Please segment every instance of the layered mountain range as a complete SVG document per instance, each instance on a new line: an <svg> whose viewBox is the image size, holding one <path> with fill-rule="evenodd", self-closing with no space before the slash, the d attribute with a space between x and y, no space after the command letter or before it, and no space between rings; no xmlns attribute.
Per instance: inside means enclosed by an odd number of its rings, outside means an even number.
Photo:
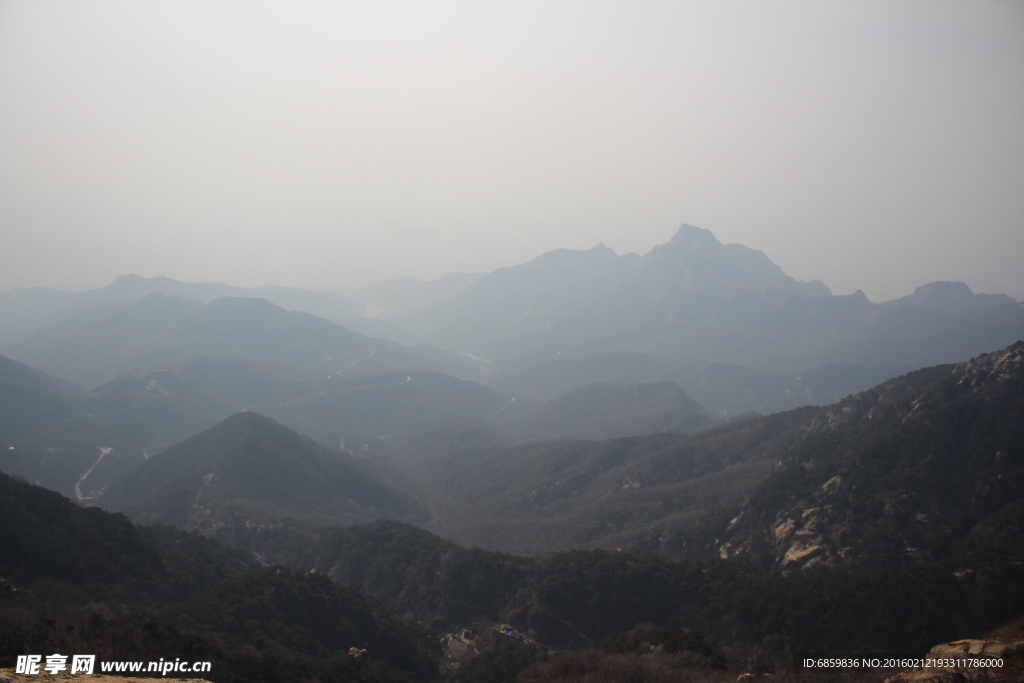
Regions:
<svg viewBox="0 0 1024 683"><path fill-rule="evenodd" d="M637 473L624 474L615 496L586 462L607 446L585 446L520 484L512 482L532 458L542 462L573 439L645 438L691 443L684 435L714 427L707 439L741 440L745 423L734 416L829 404L884 381L897 371L940 360L958 360L1013 342L1024 328L1023 308L1008 296L975 294L963 283L932 283L901 299L876 305L861 294L834 297L823 283L793 280L762 253L739 245L723 245L705 230L684 224L670 241L643 255L619 256L601 244L590 251L556 250L529 263L483 275L451 275L429 284L406 278L365 289L352 301L320 293L274 288L245 289L125 276L103 289L73 295L40 289L11 291L1 297L3 340L23 335L6 348L26 366L3 357L0 367L0 435L7 443L6 468L88 501L120 475L174 444L244 410L261 413L344 452L347 443L370 449L399 470L408 462L420 487L440 486L447 507L467 504L470 481L486 482L490 505L559 500L563 491L581 497L586 489L612 500L642 486ZM436 345L407 345L364 335L303 310L288 310L256 294L337 317L369 308ZM614 536L619 523L609 518L570 523L563 510L550 520L566 543ZM468 517L481 523L499 511L435 515L436 529ZM664 513L663 518L724 506L725 499ZM443 434L452 434L451 455L436 445ZM602 525L605 531L576 534L565 530ZM734 504L745 489L737 485L726 498ZM636 453L656 452L663 446L642 445ZM454 463L461 463L456 482L449 481ZM515 549L547 547L529 542ZM745 459L733 451L733 465Z"/></svg>
<svg viewBox="0 0 1024 683"><path fill-rule="evenodd" d="M107 310L135 302L152 294L196 300L206 303L224 297L264 299L290 310L306 312L331 320L340 320L359 317L365 314L364 307L342 294L276 286L246 288L217 283L186 283L164 277L146 278L136 275L121 275L106 287L75 293L42 287L13 290L0 295L0 317L4 321L0 328L0 348L4 348L42 328L61 321L78 312L92 308L103 308Z"/></svg>
<svg viewBox="0 0 1024 683"><path fill-rule="evenodd" d="M338 295L286 288L240 288L211 283L195 285L162 278L121 277L107 287L78 294L37 288L0 294L0 353L90 388L123 374L173 366L197 354L287 365L348 376L427 370L482 382L501 391L545 402L594 381L631 384L672 380L711 411L729 415L775 412L807 404L826 404L909 370L970 357L1017 341L1024 329L1024 310L1010 296L973 293L964 283L930 283L904 298L875 305L860 293L834 297L823 283L791 279L763 253L740 245L723 245L708 231L684 224L670 241L643 255L617 255L602 244L588 251L556 250L527 263L486 274L454 274L426 283L407 277L365 288L351 300Z"/></svg>
<svg viewBox="0 0 1024 683"><path fill-rule="evenodd" d="M1007 295L975 294L963 283L931 283L900 299L874 305L861 293L836 297L820 282L798 282L754 249L720 243L707 231L684 225L672 240L644 255L617 255L606 247L549 252L529 263L487 274L448 276L429 284L406 278L365 289L351 299L297 290L235 288L131 277L83 294L26 289L0 295L0 470L54 490L74 503L46 497L22 483L0 478L4 506L97 572L131 577L129 590L149 595L138 577L168 561L196 565L195 538L143 531L88 505L126 514L137 524L173 525L257 553L261 561L314 570L339 582L358 581L376 597L428 627L448 629L500 619L558 648L591 645L642 623L681 629L698 624L716 637L768 657L810 644L833 647L853 641L834 619L886 620L862 600L903 592L964 627L928 630L936 638L1017 615L1020 600L990 595L988 585L1019 591L1024 499L1024 308ZM406 628L364 601L301 573L248 575L256 561L243 553L216 580L240 601L258 601L259 590L314 591L367 622ZM251 626L225 623L195 604L168 628L236 634ZM0 619L11 576L20 590L34 591L28 565L54 563L52 553L0 566ZM92 538L119 537L130 545L96 559L67 540L65 528L79 527ZM739 625L739 594L769 595L775 606L755 605L759 626ZM910 648L925 645L904 614L890 636ZM406 670L430 670L433 654L393 654ZM822 602L833 606L812 627L799 610ZM27 548L23 532L7 523L0 532ZM928 592L928 585L963 602L956 609ZM421 638L411 631L392 643L400 650ZM39 574L69 582L67 571ZM275 652L299 653L268 639ZM221 545L202 552L230 556ZM115 589L93 581L104 596Z"/></svg>
<svg viewBox="0 0 1024 683"><path fill-rule="evenodd" d="M420 347L409 348L359 334L308 313L288 311L264 299L224 297L208 303L152 293L134 303L109 312L106 308L86 309L61 322L39 330L10 348L13 358L90 387L127 373L171 366L196 355L282 365L326 375L358 376L396 370L442 369L455 374L473 374L477 366L463 355Z"/></svg>
<svg viewBox="0 0 1024 683"><path fill-rule="evenodd" d="M999 528L991 534L1012 537L1024 479L1024 463L1018 462L1024 440L1024 342L968 362L919 370L824 407L810 406L766 416L721 421L692 401L676 385L591 385L503 421L497 418L517 402L478 385L441 376L405 374L364 379L325 395L335 397L311 413L290 416L337 429L314 442L254 410L238 413L176 446L154 452L111 442L89 445L83 437L47 446L45 428L0 452L0 466L84 501L91 500L149 522L162 521L197 528L238 543L237 529L287 516L320 523L365 521L379 517L408 519L460 542L501 551L532 554L570 547L637 547L682 557L743 556L785 571L809 565L940 558L972 539L976 528ZM74 411L78 402L54 389L49 398ZM352 428L361 425L387 430L379 436Z"/></svg>
<svg viewBox="0 0 1024 683"><path fill-rule="evenodd" d="M862 293L836 297L820 281L800 282L788 276L763 253L740 245L723 245L707 230L684 224L672 239L643 255L618 255L602 245L588 251L559 250L542 255L530 263L495 271L468 284L446 301L423 310L392 315L388 319L420 332L425 340L444 347L466 350L509 371L558 358L622 352L647 354L663 362L699 361L733 364L769 372L802 373L832 362L904 369L958 360L1017 341L1023 319L1020 306L1009 296L974 295L963 283L933 283L906 299L883 305L872 304Z"/></svg>

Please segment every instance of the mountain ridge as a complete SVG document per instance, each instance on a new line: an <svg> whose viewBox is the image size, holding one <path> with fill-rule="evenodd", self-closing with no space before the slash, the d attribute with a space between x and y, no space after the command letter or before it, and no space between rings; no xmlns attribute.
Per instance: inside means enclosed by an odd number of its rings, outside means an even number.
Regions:
<svg viewBox="0 0 1024 683"><path fill-rule="evenodd" d="M365 311L360 304L342 294L271 285L259 287L241 287L219 283L188 283L161 276L148 278L133 274L118 275L111 283L103 287L78 293L39 287L11 290L0 295L0 349L4 349L48 325L56 323L78 311L95 306L131 304L146 296L156 293L190 299L197 299L205 303L227 296L267 299L288 310L304 311L332 320L365 317Z"/></svg>
<svg viewBox="0 0 1024 683"><path fill-rule="evenodd" d="M520 265L499 269L476 280L443 302L425 309L397 314L388 318L444 348L458 349L490 361L496 372L507 372L559 358L618 353L644 353L666 363L693 361L733 364L767 372L797 374L828 364L861 364L867 367L919 367L957 360L1001 348L1019 338L1024 322L1024 307L1006 297L974 299L987 305L971 309L985 315L967 315L971 310L938 311L932 308L872 304L860 289L852 295L833 295L820 281L800 282L787 275L762 252L739 245L723 245L708 231L684 224L668 243L655 246L647 254L618 256L605 247L587 251L555 250Z"/></svg>
<svg viewBox="0 0 1024 683"><path fill-rule="evenodd" d="M519 441L583 438L598 439L646 434L661 431L697 432L720 422L721 418L711 413L691 398L679 385L671 382L622 385L607 383L593 383L570 391L539 406L529 413L501 422L501 427Z"/></svg>
<svg viewBox="0 0 1024 683"><path fill-rule="evenodd" d="M479 365L464 356L427 347L407 347L355 333L342 326L305 312L288 311L264 299L224 297L207 303L155 293L106 315L81 321L69 319L39 331L8 349L10 357L92 387L125 373L168 367L197 354L258 362L291 365L299 369L316 369L326 374L359 375L394 370L425 370L436 366L469 375L479 373Z"/></svg>
<svg viewBox="0 0 1024 683"><path fill-rule="evenodd" d="M346 523L386 517L423 521L428 513L418 501L386 480L370 464L342 451L328 449L267 417L254 412L241 412L147 460L107 488L97 499L98 505L113 511L122 511L141 523L161 523L197 529L222 540L231 540L235 525L244 527L281 517L296 516Z"/></svg>
<svg viewBox="0 0 1024 683"><path fill-rule="evenodd" d="M459 543L480 545L496 551L535 554L568 547L636 547L673 556L701 558L725 553L789 572L811 562L904 562L905 545L919 554L939 558L956 543L965 542L972 526L1024 496L1024 362L1024 341L972 361L917 370L826 406L808 406L766 416L743 417L690 435L668 432L595 441L567 440L508 445L467 424L394 444L392 466L424 481L426 491L438 496L429 529ZM990 379L974 388L956 383L988 364Z"/></svg>

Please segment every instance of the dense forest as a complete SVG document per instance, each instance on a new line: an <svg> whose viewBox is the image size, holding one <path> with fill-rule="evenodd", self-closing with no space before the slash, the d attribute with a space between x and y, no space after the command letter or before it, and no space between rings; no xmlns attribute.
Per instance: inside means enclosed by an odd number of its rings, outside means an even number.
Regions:
<svg viewBox="0 0 1024 683"><path fill-rule="evenodd" d="M156 660L171 653L184 659L212 661L214 681L352 680L385 681L431 680L437 676L437 643L418 625L402 620L358 588L333 582L329 578L282 567L261 567L254 556L200 536L166 527L136 527L125 516L75 505L58 494L0 475L0 542L6 550L0 557L0 665L13 666L15 656L27 653L75 652L96 654L100 660ZM347 655L352 647L372 652L370 664L358 663Z"/></svg>

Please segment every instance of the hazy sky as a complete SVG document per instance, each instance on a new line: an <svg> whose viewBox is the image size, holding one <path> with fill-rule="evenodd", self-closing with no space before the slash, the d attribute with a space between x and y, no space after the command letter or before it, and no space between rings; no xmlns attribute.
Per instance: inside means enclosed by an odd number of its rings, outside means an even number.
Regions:
<svg viewBox="0 0 1024 683"><path fill-rule="evenodd" d="M862 288L875 300L900 296L931 280L964 280L976 290L1024 297L1024 8L1022 0L742 1L346 2L0 0L0 291L34 284L76 289L103 286L121 272L247 285L274 283L344 291L405 273L428 279L452 271L485 271L522 262L554 247L589 248L601 241L620 253L649 251L685 221L763 251L797 279L822 279L839 294Z"/></svg>

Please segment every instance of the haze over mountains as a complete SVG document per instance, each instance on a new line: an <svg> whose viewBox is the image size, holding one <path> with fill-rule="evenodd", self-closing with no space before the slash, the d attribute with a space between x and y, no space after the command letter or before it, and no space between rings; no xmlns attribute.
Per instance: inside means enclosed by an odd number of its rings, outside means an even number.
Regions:
<svg viewBox="0 0 1024 683"><path fill-rule="evenodd" d="M669 243L657 246L645 256L617 256L603 245L586 252L563 250L543 255L528 264L496 271L474 282L445 303L424 311L393 316L392 320L421 332L427 342L467 350L503 368L514 369L562 357L576 357L613 352L645 353L668 363L695 361L730 363L768 372L801 373L829 363L851 363L874 367L904 368L951 361L1015 341L1021 325L1021 307L1008 298L957 297L957 307L943 305L948 297L940 291L925 304L911 308L873 305L862 293L834 297L821 282L802 283L787 276L762 253L737 245L721 245L709 231L684 224Z"/></svg>
<svg viewBox="0 0 1024 683"><path fill-rule="evenodd" d="M423 370L435 368L472 374L477 366L465 356L420 347L404 348L399 345L359 335L311 314L286 310L263 299L224 297L208 303L153 293L129 305L110 312L88 309L66 320L36 332L10 347L11 356L86 386L94 386L126 373L171 366L195 355L277 364L324 375L359 376L398 370Z"/></svg>
<svg viewBox="0 0 1024 683"><path fill-rule="evenodd" d="M800 2L507 3L57 2L0 2L0 566L0 683L32 683L66 655L95 653L100 664L158 662L211 683L816 683L1024 682L1024 90L1024 3L952 0ZM999 661L986 671L798 670L806 652L832 660L932 653L931 661ZM177 669L191 661L213 664L208 672Z"/></svg>
<svg viewBox="0 0 1024 683"><path fill-rule="evenodd" d="M349 376L428 370L483 382L497 389L544 401L593 382L635 383L672 380L712 411L734 415L752 410L767 413L809 403L825 404L907 370L943 362L955 362L1018 340L1024 325L1022 307L1009 296L974 294L964 283L932 283L901 299L874 305L861 294L834 297L821 282L803 283L789 277L763 253L738 245L721 245L709 231L684 224L671 240L643 255L618 255L602 245L588 251L556 250L525 264L482 275L453 274L427 284L408 277L360 290L354 301L338 295L283 288L235 288L216 284L192 285L161 278L122 277L107 287L78 294L42 289L16 290L0 295L0 353L91 388L122 373L175 365L196 354L284 364ZM308 312L370 333L370 339L296 313ZM246 302L238 297L263 297L288 309ZM375 318L360 317L366 309L378 314Z"/></svg>
<svg viewBox="0 0 1024 683"><path fill-rule="evenodd" d="M0 435L27 448L54 448L79 454L76 465L52 480L71 496L93 453L111 452L91 475L95 484L103 471L126 465L212 426L239 410L255 410L330 444L373 441L432 422L459 419L486 420L511 442L641 435L664 431L695 432L729 417L831 403L909 369L1004 347L1022 336L1024 308L1006 295L975 294L963 283L932 283L901 299L874 305L861 294L834 297L822 282L796 282L763 254L740 245L721 245L709 231L684 224L670 241L645 254L620 256L600 245L588 251L557 250L522 265L485 274L453 274L427 284L407 277L362 290L353 300L337 295L274 287L250 289L123 276L107 287L78 294L43 289L17 290L0 295L0 337L9 356L56 376L51 377L4 359L2 397L9 409L0 421ZM380 314L376 319L348 318L433 343L408 345L356 333L309 310L335 318L363 314L362 305ZM255 294L269 297L298 310L288 310ZM34 471L22 457L18 471Z"/></svg>
<svg viewBox="0 0 1024 683"><path fill-rule="evenodd" d="M592 383L545 403L523 415L501 421L503 428L519 440L539 440L555 438L605 438L663 431L694 432L714 425L721 420L691 398L676 384L668 382L621 385L609 383Z"/></svg>
<svg viewBox="0 0 1024 683"><path fill-rule="evenodd" d="M77 311L88 308L133 303L150 294L160 294L208 303L215 299L225 297L262 298L290 310L307 312L330 320L340 320L364 315L364 310L358 303L341 294L277 286L247 288L215 283L188 283L176 281L165 277L145 278L135 275L121 275L106 287L79 293L74 293L42 287L13 290L0 295L0 316L5 320L0 332L0 348L18 340L47 325L58 321Z"/></svg>
<svg viewBox="0 0 1024 683"><path fill-rule="evenodd" d="M362 290L354 300L298 290L251 290L130 277L82 295L30 289L0 295L3 354L0 358L0 470L59 492L75 503L125 513L137 524L169 524L245 549L265 561L365 584L373 595L425 626L448 630L501 618L557 647L581 647L643 622L702 627L761 656L812 641L815 629L757 626L747 638L721 624L712 600L694 614L687 582L711 575L723 596L756 576L833 576L837 586L885 566L895 573L879 585L902 585L909 571L947 578L982 556L1000 572L988 585L1017 586L1014 548L1024 547L1024 307L1006 295L975 294L963 283L933 282L900 299L874 305L861 293L836 297L820 282L796 282L760 252L719 242L707 231L684 225L671 241L642 256L606 249L552 251L526 264L481 275L456 274L428 284L405 278ZM668 575L683 611L666 610L652 587ZM959 586L966 604L998 604L979 585ZM804 591L786 579L760 579L768 591ZM38 495L0 479L19 500ZM380 317L339 319L364 307ZM769 634L786 633L787 644L764 645ZM598 597L620 593L626 609ZM990 613L962 623L998 623ZM390 339L355 332L350 326L391 335ZM840 628L821 626L841 643Z"/></svg>
<svg viewBox="0 0 1024 683"><path fill-rule="evenodd" d="M821 282L803 283L789 277L763 253L738 245L721 245L709 231L684 224L672 239L645 255L619 255L600 245L588 251L557 250L529 263L459 280L449 299L418 310L398 302L395 293L413 287L407 279L364 290L356 297L381 311L381 317L408 330L403 337L468 352L487 361L493 372L481 380L506 390L546 401L595 380L632 384L672 379L711 409L734 415L748 411L771 412L809 403L827 403L901 373L930 364L955 361L1007 345L1020 337L1024 324L1021 306L1009 296L974 294L964 283L932 283L903 299L874 305L861 293L834 297Z"/></svg>

